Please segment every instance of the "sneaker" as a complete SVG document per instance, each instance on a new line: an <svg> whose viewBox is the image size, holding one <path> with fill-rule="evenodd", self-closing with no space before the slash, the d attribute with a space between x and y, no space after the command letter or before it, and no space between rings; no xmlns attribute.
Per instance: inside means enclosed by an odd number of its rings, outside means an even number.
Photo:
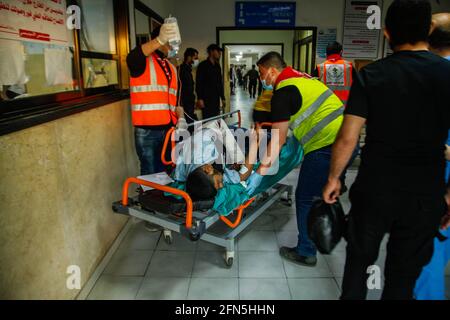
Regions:
<svg viewBox="0 0 450 320"><path fill-rule="evenodd" d="M316 266L317 262L317 258L314 256L308 257L302 256L298 254L296 248L282 247L281 247L279 252L282 257L290 261L303 266L313 267Z"/></svg>

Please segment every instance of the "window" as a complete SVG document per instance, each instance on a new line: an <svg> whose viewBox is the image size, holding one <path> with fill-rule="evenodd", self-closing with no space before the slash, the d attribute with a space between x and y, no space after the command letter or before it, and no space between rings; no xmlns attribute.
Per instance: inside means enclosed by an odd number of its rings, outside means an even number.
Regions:
<svg viewBox="0 0 450 320"><path fill-rule="evenodd" d="M85 89L113 86L118 84L118 61L116 45L116 37L114 21L114 11L110 0L79 0L81 6L83 20L82 27L80 31L82 65L84 87Z"/></svg>
<svg viewBox="0 0 450 320"><path fill-rule="evenodd" d="M128 51L128 1L114 0L53 0L49 1L37 0L2 0L0 4L0 135L36 124L46 122L44 114L56 113L65 114L70 107L72 113L82 111L89 107L93 107L126 97L127 79L125 57ZM69 16L66 11L71 4L80 7L81 29L71 30L65 26ZM37 120L30 124L30 116ZM26 117L28 123L20 125ZM58 117L53 114L51 120ZM10 127L11 121L15 124Z"/></svg>

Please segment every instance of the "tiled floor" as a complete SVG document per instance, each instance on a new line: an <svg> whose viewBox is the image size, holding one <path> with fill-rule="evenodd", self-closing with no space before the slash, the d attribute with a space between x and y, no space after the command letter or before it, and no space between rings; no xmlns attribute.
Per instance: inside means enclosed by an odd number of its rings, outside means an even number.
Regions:
<svg viewBox="0 0 450 320"><path fill-rule="evenodd" d="M87 299L270 299L337 299L340 293L345 259L345 243L341 242L331 255L327 256L318 255L318 265L314 268L302 267L283 260L278 253L279 246L295 246L297 239L297 229L294 207L288 207L280 203L276 203L251 225L239 238L236 245L234 265L229 269L225 267L223 256L224 249L202 241L195 243L174 233L174 243L170 246L165 243L159 232L148 232L141 223L135 224L128 233L89 295ZM249 100L242 91L234 100L241 103L234 105L241 108L243 104L249 106ZM283 182L296 185L298 170L294 170ZM374 290L368 293L368 299L379 299L382 290ZM383 267L385 257L384 242L377 264ZM243 117L244 124L250 120L249 108L244 108ZM356 172L350 171L347 177L349 186L354 179ZM346 196L341 198L346 212L349 207L348 200ZM450 287L450 264L447 269L447 291Z"/></svg>

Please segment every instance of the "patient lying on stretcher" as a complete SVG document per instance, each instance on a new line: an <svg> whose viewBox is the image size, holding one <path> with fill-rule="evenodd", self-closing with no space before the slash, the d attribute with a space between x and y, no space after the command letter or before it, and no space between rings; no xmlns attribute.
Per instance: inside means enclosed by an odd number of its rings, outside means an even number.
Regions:
<svg viewBox="0 0 450 320"><path fill-rule="evenodd" d="M258 140L255 130L243 131L242 129L239 133L246 136L249 144L247 157L242 151L242 148L235 139L235 135L229 129L224 121L220 121L195 132L190 138L183 142L175 160L176 166L173 178L178 182L185 183L186 190L193 200L208 200L214 198L219 190L223 188L225 184L237 184L242 183L245 187L245 181L252 174L253 166L256 162L258 149ZM242 142L243 139L238 139Z"/></svg>
<svg viewBox="0 0 450 320"><path fill-rule="evenodd" d="M267 190L280 181L291 171L299 165L303 156L303 151L296 137L289 137L281 149L276 165L271 166L268 173L263 178L258 188L251 194L247 194L245 181L260 164L256 162L256 157L264 154L265 137L264 132L255 139L256 132L251 131L247 134L254 143L249 145L247 157L243 154L237 143L224 121L218 123L224 136L228 135L229 139L223 139L226 151L226 158L230 153L238 156L233 161L227 161L230 165L224 166L223 154L219 150L211 137L207 135L195 134L189 138L195 142L194 147L189 148L192 144L184 144L179 155L175 160L176 167L172 177L176 182L176 187L187 191L193 200L208 200L214 198L214 209L223 215L238 202L242 203L249 198Z"/></svg>
<svg viewBox="0 0 450 320"><path fill-rule="evenodd" d="M186 190L193 200L205 200L214 198L217 194L218 190L224 187L224 182L234 184L242 183L245 187L245 182L250 176L257 159L258 145L256 130L250 130L249 143L249 151L246 156L244 165L234 164L228 167L209 163L200 166L190 173L187 178L186 185Z"/></svg>

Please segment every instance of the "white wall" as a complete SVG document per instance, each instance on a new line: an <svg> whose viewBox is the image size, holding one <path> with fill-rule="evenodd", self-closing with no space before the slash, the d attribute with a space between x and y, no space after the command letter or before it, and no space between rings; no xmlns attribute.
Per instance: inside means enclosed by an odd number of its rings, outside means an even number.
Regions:
<svg viewBox="0 0 450 320"><path fill-rule="evenodd" d="M172 0L140 0L164 19L170 15L175 16L175 3L178 7L179 3L185 2L187 1L183 1L179 0L180 1Z"/></svg>
<svg viewBox="0 0 450 320"><path fill-rule="evenodd" d="M193 47L199 49L201 58L207 54L205 52L207 45L216 41L216 27L235 26L234 16L235 14L235 0L195 0L191 1L181 0L168 0L169 3L173 3L174 7L174 15L178 18L184 47ZM345 0L297 0L296 23L297 26L311 26L338 27L338 41L342 41L343 25L343 17ZM434 12L450 12L450 0L441 0L441 5L437 4L436 0L431 0ZM384 0L383 11L383 19L388 7L394 0ZM380 40L380 58L383 51L383 42ZM148 2L161 2L161 0L148 0Z"/></svg>

